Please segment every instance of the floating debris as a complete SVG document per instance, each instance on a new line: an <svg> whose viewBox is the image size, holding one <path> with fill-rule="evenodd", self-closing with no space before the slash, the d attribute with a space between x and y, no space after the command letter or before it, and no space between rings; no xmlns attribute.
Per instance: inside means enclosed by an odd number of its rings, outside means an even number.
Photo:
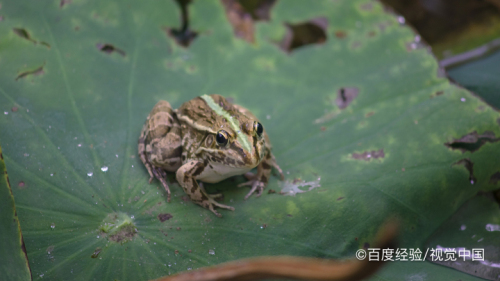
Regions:
<svg viewBox="0 0 500 281"><path fill-rule="evenodd" d="M318 177L317 180L308 182L300 180L295 180L291 182L287 181L283 182L283 187L280 193L284 195L294 196L299 193L303 193L311 190L317 187L320 187L320 177ZM299 188L302 187L308 187L308 190L303 190Z"/></svg>

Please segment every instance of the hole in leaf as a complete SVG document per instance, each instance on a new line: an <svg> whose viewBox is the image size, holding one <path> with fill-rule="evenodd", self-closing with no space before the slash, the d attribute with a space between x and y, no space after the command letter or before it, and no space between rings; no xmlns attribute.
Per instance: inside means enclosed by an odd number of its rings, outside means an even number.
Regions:
<svg viewBox="0 0 500 281"><path fill-rule="evenodd" d="M161 214L157 214L159 215L157 216L161 223L162 222L163 222L172 218L174 217L171 214L167 213L159 213Z"/></svg>
<svg viewBox="0 0 500 281"><path fill-rule="evenodd" d="M26 29L20 28L13 28L14 33L20 37L27 40L32 42L36 44L36 40L32 39L29 33Z"/></svg>
<svg viewBox="0 0 500 281"><path fill-rule="evenodd" d="M252 19L256 21L263 20L269 20L270 18L270 11L271 9L277 1L278 0L238 0L237 2L242 6L245 11L251 15Z"/></svg>
<svg viewBox="0 0 500 281"><path fill-rule="evenodd" d="M438 91L436 92L432 94L431 94L430 98L433 98L444 94L444 91Z"/></svg>
<svg viewBox="0 0 500 281"><path fill-rule="evenodd" d="M222 0L222 3L225 9L228 20L233 27L235 36L243 39L248 42L253 43L255 42L254 33L254 21L265 20L270 20L270 11L276 2L276 0Z"/></svg>
<svg viewBox="0 0 500 281"><path fill-rule="evenodd" d="M335 101L337 105L340 109L344 109L345 108L357 97L359 92L358 88L350 87L343 87L339 89L337 93L337 97Z"/></svg>
<svg viewBox="0 0 500 281"><path fill-rule="evenodd" d="M287 28L287 32L285 36L280 45L283 50L290 52L297 48L308 45L313 44L321 44L325 42L327 38L326 33L328 22L326 18L316 18L304 23L295 24L284 23Z"/></svg>
<svg viewBox="0 0 500 281"><path fill-rule="evenodd" d="M50 45L47 43L42 41L38 41L32 38L28 31L26 29L22 28L13 28L13 32L20 37L33 43L36 44L38 43L45 46L50 49Z"/></svg>
<svg viewBox="0 0 500 281"><path fill-rule="evenodd" d="M352 156L353 159L360 160L370 161L372 159L384 158L385 156L384 150L382 149L381 149L377 151L366 151L362 153L353 153Z"/></svg>
<svg viewBox="0 0 500 281"><path fill-rule="evenodd" d="M473 184L477 182L477 181L474 175L473 168L473 162L468 158L464 158L466 159L462 159L453 164L454 165L463 165L469 172L469 180L471 184Z"/></svg>
<svg viewBox="0 0 500 281"><path fill-rule="evenodd" d="M345 31L339 30L335 32L335 36L340 39L342 39L346 37L347 35Z"/></svg>
<svg viewBox="0 0 500 281"><path fill-rule="evenodd" d="M66 5L66 4L70 4L71 2L71 0L61 0L60 3L60 8L64 8L62 7Z"/></svg>
<svg viewBox="0 0 500 281"><path fill-rule="evenodd" d="M490 179L489 183L492 184L496 185L500 180L500 172L497 172L493 174L490 178Z"/></svg>
<svg viewBox="0 0 500 281"><path fill-rule="evenodd" d="M19 73L15 79L17 81L18 79L25 78L31 75L41 75L45 73L44 70L44 65L41 66L35 69L31 70L29 70Z"/></svg>
<svg viewBox="0 0 500 281"><path fill-rule="evenodd" d="M119 54L124 57L126 56L126 53L122 50L113 46L114 45L108 44L97 44L97 48L101 51L108 54L113 54L111 53L115 52Z"/></svg>
<svg viewBox="0 0 500 281"><path fill-rule="evenodd" d="M175 0L181 9L181 29L169 28L164 28L164 29L170 37L174 38L176 42L180 45L184 47L188 47L195 38L197 37L198 33L189 29L189 23L188 6L191 2L191 0Z"/></svg>
<svg viewBox="0 0 500 281"><path fill-rule="evenodd" d="M452 149L458 149L464 153L467 151L474 152L481 148L485 143L490 142L497 142L500 138L495 138L495 134L490 131L486 131L480 135L475 131L464 136L459 139L456 139L451 142L445 143L446 146Z"/></svg>

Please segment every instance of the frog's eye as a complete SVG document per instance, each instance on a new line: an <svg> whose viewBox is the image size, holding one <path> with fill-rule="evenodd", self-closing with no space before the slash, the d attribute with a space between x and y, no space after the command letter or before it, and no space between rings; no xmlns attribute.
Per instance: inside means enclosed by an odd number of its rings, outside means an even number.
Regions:
<svg viewBox="0 0 500 281"><path fill-rule="evenodd" d="M254 124L254 129L258 136L261 137L263 132L263 126L260 124L262 123L256 122Z"/></svg>
<svg viewBox="0 0 500 281"><path fill-rule="evenodd" d="M216 138L216 142L217 142L219 146L224 147L228 142L228 135L226 131L222 130L221 130L217 133Z"/></svg>

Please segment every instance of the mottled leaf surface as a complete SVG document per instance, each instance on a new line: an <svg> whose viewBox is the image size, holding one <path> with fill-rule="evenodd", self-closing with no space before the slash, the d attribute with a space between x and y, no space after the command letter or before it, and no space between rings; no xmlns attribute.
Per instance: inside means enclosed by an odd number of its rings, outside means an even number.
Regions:
<svg viewBox="0 0 500 281"><path fill-rule="evenodd" d="M26 187L13 190L34 278L85 280L143 280L245 257L268 255L295 255L337 258L352 256L356 250L372 243L378 226L389 217L398 216L402 223L400 246L422 248L426 239L467 200L479 192L499 188L488 180L500 167L500 142L487 141L472 153L444 145L474 132L500 137L499 114L468 91L450 84L427 49L415 42L415 33L374 1L278 1L270 10L270 20L255 23L254 45L236 36L219 1L196 1L189 6L190 29L198 34L187 48L180 47L167 31L181 26L180 10L174 1L63 1L2 2L0 29L0 110L10 112L0 118L0 139L13 186L23 181ZM149 186L147 172L136 155L137 139L147 114L158 100L166 99L175 107L196 96L215 93L221 94L250 109L260 118L272 141L274 154L285 173L286 184L273 177L268 188L278 192L243 200L248 189L234 187L245 180L242 176L207 186L208 190L224 192L224 203L236 207L235 212L221 211L224 217L220 218L190 202L176 183L171 183L172 202L167 204L164 190L156 180ZM373 278L384 280L401 280L400 276L425 274L429 280L442 280L443 275L471 281L471 276L426 262L418 263L394 263ZM326 40L304 39L301 47L285 52L280 46L290 30L285 26L326 21ZM279 195L280 190L300 181L316 183L321 186L295 196ZM457 163L463 159L472 161L475 183L471 185L469 169ZM15 28L26 30L29 40L15 32Z"/></svg>

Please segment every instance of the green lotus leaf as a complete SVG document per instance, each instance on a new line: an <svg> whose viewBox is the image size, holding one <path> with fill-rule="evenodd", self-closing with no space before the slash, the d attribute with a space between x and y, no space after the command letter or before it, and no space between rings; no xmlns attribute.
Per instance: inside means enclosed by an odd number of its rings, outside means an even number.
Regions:
<svg viewBox="0 0 500 281"><path fill-rule="evenodd" d="M357 249L371 246L379 226L391 216L401 220L400 246L421 248L428 237L464 203L479 191L491 191L499 186L488 181L500 168L499 113L468 91L450 83L427 48L401 19L387 12L377 1L279 1L269 7L269 20L248 21L252 15L234 16L242 12L224 1L195 1L188 6L189 24L182 29L181 9L174 1L19 1L2 3L0 29L0 110L8 113L0 117L0 140L13 187L22 181L26 185L13 191L34 279L80 280L145 280L240 258L268 255L290 255L335 258L352 257ZM222 218L190 202L171 174L172 202L166 203L166 192L157 180L148 185L148 174L137 156L137 140L146 116L159 99L168 100L175 109L184 102L204 94L220 94L251 110L262 122L271 139L274 154L286 177L284 182L273 176L266 190L276 191L243 200L249 189L235 187L246 180L241 176L205 186L211 192L223 192L225 204L236 207L234 212L221 210ZM475 280L472 276L427 262L415 263L394 263L373 278L401 281L400 273L437 279L446 274L465 280Z"/></svg>

